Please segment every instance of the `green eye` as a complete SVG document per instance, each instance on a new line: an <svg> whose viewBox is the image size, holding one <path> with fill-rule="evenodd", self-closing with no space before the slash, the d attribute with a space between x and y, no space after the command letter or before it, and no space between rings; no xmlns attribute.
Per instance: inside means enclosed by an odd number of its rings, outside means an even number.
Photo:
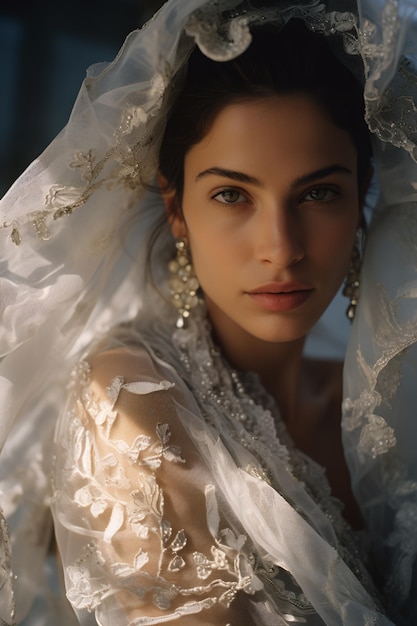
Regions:
<svg viewBox="0 0 417 626"><path fill-rule="evenodd" d="M242 193L237 190L233 189L225 189L216 194L213 198L218 201L225 204L233 204L246 201L246 197Z"/></svg>
<svg viewBox="0 0 417 626"><path fill-rule="evenodd" d="M318 189L313 189L307 193L304 197L308 201L314 201L319 202L329 200L335 197L338 194L334 190L327 188L316 188Z"/></svg>

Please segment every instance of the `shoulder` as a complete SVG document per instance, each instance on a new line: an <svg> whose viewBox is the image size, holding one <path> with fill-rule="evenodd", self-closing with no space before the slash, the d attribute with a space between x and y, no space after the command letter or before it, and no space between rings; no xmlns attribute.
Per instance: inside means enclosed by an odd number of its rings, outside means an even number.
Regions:
<svg viewBox="0 0 417 626"><path fill-rule="evenodd" d="M97 417L112 428L107 429L109 437L128 439L140 428L142 432L155 432L156 425L160 422L174 419L176 415L171 391L176 385L176 380L170 378L153 356L151 352L142 346L114 348L89 354L84 361L84 367L88 373L85 377L81 396L85 409L97 425Z"/></svg>
<svg viewBox="0 0 417 626"><path fill-rule="evenodd" d="M124 346L95 351L88 354L85 359L89 366L91 380L98 386L108 386L108 381L118 377L123 377L126 383L138 380L145 380L157 382L162 378L162 374L158 370L156 366L156 361L151 351L143 345L133 345L131 346Z"/></svg>

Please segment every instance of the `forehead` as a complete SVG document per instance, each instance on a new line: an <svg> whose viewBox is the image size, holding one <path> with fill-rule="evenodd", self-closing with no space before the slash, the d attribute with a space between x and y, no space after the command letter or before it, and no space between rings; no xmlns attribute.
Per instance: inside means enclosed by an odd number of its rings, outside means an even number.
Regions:
<svg viewBox="0 0 417 626"><path fill-rule="evenodd" d="M190 149L185 158L185 170L194 170L202 167L222 164L237 170L246 171L250 169L253 175L261 169L265 170L272 169L276 172L277 165L282 170L288 167L308 171L313 160L315 166L326 166L329 162L356 161L356 150L348 132L337 127L323 109L308 96L296 95L271 96L260 99L234 103L226 106L217 114L209 130L202 140Z"/></svg>

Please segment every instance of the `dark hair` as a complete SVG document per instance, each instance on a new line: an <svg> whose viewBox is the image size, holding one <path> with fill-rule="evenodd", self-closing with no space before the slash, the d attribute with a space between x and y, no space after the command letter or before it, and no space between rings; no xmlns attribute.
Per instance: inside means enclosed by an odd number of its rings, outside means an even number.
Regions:
<svg viewBox="0 0 417 626"><path fill-rule="evenodd" d="M363 89L359 80L336 57L325 36L310 32L301 20L291 20L279 33L260 29L253 32L253 41L244 53L232 61L218 62L208 59L196 48L190 56L185 83L170 112L160 150L159 167L170 189L175 189L180 206L183 191L184 159L189 149L201 140L209 130L217 114L228 104L269 96L292 93L306 94L324 109L336 126L348 132L358 152L358 179L360 189L363 193L370 166L371 152L369 132L364 119Z"/></svg>

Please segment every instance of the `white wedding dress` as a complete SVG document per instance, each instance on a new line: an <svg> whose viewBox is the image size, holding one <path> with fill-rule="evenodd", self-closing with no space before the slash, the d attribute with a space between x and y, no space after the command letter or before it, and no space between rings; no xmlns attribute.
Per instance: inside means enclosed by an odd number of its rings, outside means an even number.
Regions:
<svg viewBox="0 0 417 626"><path fill-rule="evenodd" d="M248 624L411 625L417 623L417 457L416 453L417 271L417 37L415 0L300 0L170 0L142 30L131 33L114 63L91 68L66 127L0 201L0 317L0 396L2 410L0 424L0 625L76 623L118 626L176 622L183 624ZM281 23L300 17L312 29L326 36L352 72L364 66L366 119L372 134L379 200L373 209L361 279L361 297L349 341L344 367L343 440L355 495L368 527L368 543L352 533L341 517L339 504L332 498L322 470L292 446L274 405L253 376L234 373L212 345L203 307L188 329L176 330L173 315L148 287L145 272L147 243L164 210L160 196L147 190L154 183L164 120L175 93L176 82L195 43L213 60L228 60L250 46L250 24ZM44 590L45 563L50 564L51 508L69 597L78 618L59 592ZM154 279L166 296L166 263L175 251L169 231L155 249ZM36 594L43 596L44 617L32 617L31 607ZM90 348L102 336L104 345ZM379 592L368 578L368 566Z"/></svg>
<svg viewBox="0 0 417 626"><path fill-rule="evenodd" d="M211 340L203 309L194 315L188 329L175 330L175 313L125 327L105 342L97 353L80 362L74 371L69 402L57 428L52 507L68 593L81 624L89 624L91 610L100 624L158 624L178 620L183 624L307 624L339 623L340 615L358 625L373 617L378 625L391 623L378 612L378 596L362 562L367 553L341 516L341 504L333 498L323 470L293 446L271 398L265 393L255 375L239 375L226 364ZM156 302L151 311L161 310L161 303Z"/></svg>

